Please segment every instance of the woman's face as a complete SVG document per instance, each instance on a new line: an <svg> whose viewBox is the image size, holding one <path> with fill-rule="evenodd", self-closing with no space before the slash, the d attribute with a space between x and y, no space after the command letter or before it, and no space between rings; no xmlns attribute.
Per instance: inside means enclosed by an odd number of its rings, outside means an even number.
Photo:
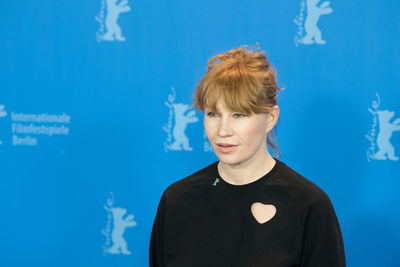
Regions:
<svg viewBox="0 0 400 267"><path fill-rule="evenodd" d="M250 163L255 160L259 160L265 157L268 152L266 145L266 134L272 129L275 124L277 117L275 118L269 114L259 114L247 115L232 111L227 109L223 101L219 100L216 106L217 110L214 114L209 108L205 108L204 126L206 133L215 153L222 163L233 165L237 165ZM275 115L279 115L279 110L276 105L276 110Z"/></svg>

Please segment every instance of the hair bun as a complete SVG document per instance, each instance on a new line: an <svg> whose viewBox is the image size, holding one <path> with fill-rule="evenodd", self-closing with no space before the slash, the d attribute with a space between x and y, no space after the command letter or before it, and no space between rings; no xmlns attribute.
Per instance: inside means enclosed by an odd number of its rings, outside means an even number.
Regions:
<svg viewBox="0 0 400 267"><path fill-rule="evenodd" d="M210 59L207 66L209 70L215 62L216 60L220 60L220 62L222 62L228 60L234 60L241 61L244 59L249 57L252 52L251 52L246 49L252 47L256 48L255 46L243 45L241 47L233 49L229 51L222 54L217 55ZM258 49L256 53L260 53L260 48L257 42L257 47Z"/></svg>

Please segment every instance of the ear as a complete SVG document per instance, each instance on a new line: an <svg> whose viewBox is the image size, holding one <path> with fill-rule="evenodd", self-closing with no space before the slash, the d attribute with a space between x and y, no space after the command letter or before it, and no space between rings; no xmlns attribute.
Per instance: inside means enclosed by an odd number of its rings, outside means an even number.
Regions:
<svg viewBox="0 0 400 267"><path fill-rule="evenodd" d="M275 105L270 113L268 113L268 120L269 120L267 129L266 133L267 133L272 130L275 125L276 124L279 117L280 110L279 109L278 105Z"/></svg>

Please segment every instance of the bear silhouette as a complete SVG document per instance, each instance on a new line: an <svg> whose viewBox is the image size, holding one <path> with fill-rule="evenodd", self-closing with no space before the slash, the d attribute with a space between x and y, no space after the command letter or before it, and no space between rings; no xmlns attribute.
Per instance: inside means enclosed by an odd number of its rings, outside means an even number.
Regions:
<svg viewBox="0 0 400 267"><path fill-rule="evenodd" d="M320 30L317 25L319 19L321 15L333 13L333 9L329 7L330 2L328 1L323 2L319 7L317 5L320 0L307 0L307 15L304 26L306 33L306 35L302 38L301 43L306 44L313 44L314 42L318 44L325 44L326 42L322 39Z"/></svg>
<svg viewBox="0 0 400 267"><path fill-rule="evenodd" d="M117 23L120 13L123 13L128 12L132 9L127 5L128 1L126 0L122 0L117 6L117 0L108 0L106 1L107 5L107 13L105 21L105 25L107 29L107 32L103 35L102 35L101 39L107 41L114 41L112 40L116 39L119 41L125 41L125 37L122 36L121 28L120 27Z"/></svg>
<svg viewBox="0 0 400 267"><path fill-rule="evenodd" d="M126 228L129 227L136 226L136 222L133 219L133 215L127 216L125 220L123 217L126 213L126 209L118 207L114 208L111 208L112 213L113 217L113 229L111 235L111 239L113 244L107 251L108 253L115 254L119 254L121 253L127 255L132 254L127 248L127 243L123 237Z"/></svg>
<svg viewBox="0 0 400 267"><path fill-rule="evenodd" d="M389 141L394 131L400 131L400 120L397 119L392 123L389 122L394 115L394 111L382 110L375 111L378 116L380 130L377 137L377 145L379 149L375 154L374 159L385 160L387 156L391 160L399 160L399 157L396 157L394 153L394 148Z"/></svg>
<svg viewBox="0 0 400 267"><path fill-rule="evenodd" d="M7 113L4 109L4 105L0 105L0 117L4 117L8 114Z"/></svg>
<svg viewBox="0 0 400 267"><path fill-rule="evenodd" d="M175 119L175 124L173 130L173 136L175 140L174 143L169 146L169 149L174 150L182 150L182 145L184 150L189 151L193 150L189 144L189 140L185 134L185 131L188 123L193 123L198 121L198 119L195 115L195 111L190 111L187 115L183 114L187 111L189 105L180 103L178 104L173 104L174 113Z"/></svg>

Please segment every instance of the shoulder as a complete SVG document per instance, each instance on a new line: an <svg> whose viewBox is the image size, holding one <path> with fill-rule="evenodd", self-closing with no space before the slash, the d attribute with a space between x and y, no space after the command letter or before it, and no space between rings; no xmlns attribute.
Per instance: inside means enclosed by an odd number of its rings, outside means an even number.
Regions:
<svg viewBox="0 0 400 267"><path fill-rule="evenodd" d="M311 207L317 206L322 208L333 209L331 202L327 194L323 189L313 182L302 175L298 172L294 170L286 164L280 161L280 165L279 174L275 180L274 183L283 187L294 204L300 216L307 214Z"/></svg>
<svg viewBox="0 0 400 267"><path fill-rule="evenodd" d="M195 194L201 194L210 187L210 183L213 178L215 168L218 162L215 162L173 183L167 187L164 191L163 196L170 201L173 201L179 198L184 197Z"/></svg>

